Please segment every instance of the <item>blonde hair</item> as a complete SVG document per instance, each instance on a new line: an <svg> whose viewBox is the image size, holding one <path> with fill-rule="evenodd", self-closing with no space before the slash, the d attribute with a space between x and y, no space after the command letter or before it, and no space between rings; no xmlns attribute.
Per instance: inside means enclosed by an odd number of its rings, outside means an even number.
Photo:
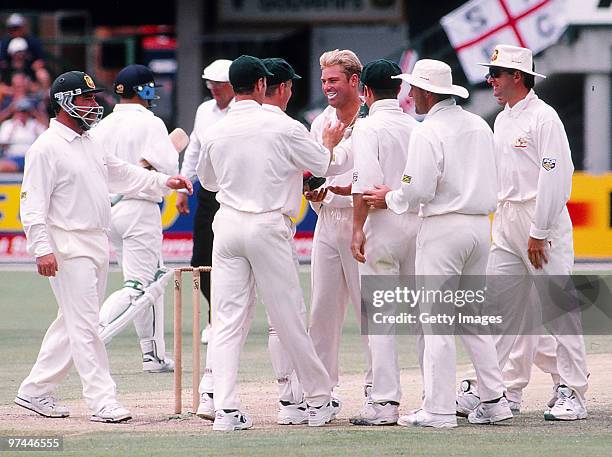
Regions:
<svg viewBox="0 0 612 457"><path fill-rule="evenodd" d="M354 74L360 75L363 68L363 66L355 53L349 50L342 50L334 49L336 50L324 52L320 58L320 63L321 69L336 65L342 66L344 72L347 76L348 79Z"/></svg>

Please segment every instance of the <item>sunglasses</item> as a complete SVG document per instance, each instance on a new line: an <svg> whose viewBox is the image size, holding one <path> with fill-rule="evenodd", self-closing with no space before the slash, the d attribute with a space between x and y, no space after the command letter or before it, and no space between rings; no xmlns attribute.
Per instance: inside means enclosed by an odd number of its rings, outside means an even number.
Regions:
<svg viewBox="0 0 612 457"><path fill-rule="evenodd" d="M485 77L486 79L493 78L498 78L504 73L512 75L517 70L501 68L502 67L491 67L489 68L489 72Z"/></svg>

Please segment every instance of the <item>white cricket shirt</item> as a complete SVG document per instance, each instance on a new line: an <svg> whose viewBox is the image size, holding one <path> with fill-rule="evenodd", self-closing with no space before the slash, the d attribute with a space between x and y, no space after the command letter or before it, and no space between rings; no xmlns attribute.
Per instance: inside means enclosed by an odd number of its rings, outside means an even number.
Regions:
<svg viewBox="0 0 612 457"><path fill-rule="evenodd" d="M158 171L168 175L178 175L178 154L169 138L167 129L163 121L146 108L138 104L116 104L113 111L89 132L94 138L102 141L106 151L127 162L139 166L140 159L144 159ZM143 199L158 203L162 201L163 197L169 190L154 189L156 190L142 191L124 195L124 199Z"/></svg>
<svg viewBox="0 0 612 457"><path fill-rule="evenodd" d="M545 239L557 221L570 196L574 168L566 132L558 115L554 109L544 102L531 90L526 97L511 108L507 105L497 117L494 126L494 134L499 181L499 201L524 202L536 199L535 215L530 230L530 236L539 239Z"/></svg>
<svg viewBox="0 0 612 457"><path fill-rule="evenodd" d="M198 163L202 144L202 139L206 130L225 116L232 102L224 109L220 109L215 99L211 99L201 104L196 111L193 130L190 136L190 140L189 144L185 150L180 174L193 181L197 178L197 174L196 167Z"/></svg>
<svg viewBox="0 0 612 457"><path fill-rule="evenodd" d="M389 208L399 214L411 209L416 210L421 204L420 213L423 217L452 213L472 215L485 215L490 213L496 208L497 181L493 137L491 130L484 120L478 116L464 110L451 98L440 102L432 107L421 124L414 128L410 140L407 164L402 176L400 188L387 194L386 201Z"/></svg>
<svg viewBox="0 0 612 457"><path fill-rule="evenodd" d="M27 236L28 252L38 257L52 252L46 228L52 226L67 231L102 231L109 232L111 208L108 196L109 192L128 194L143 188L162 191L169 176L129 164L106 152L101 143L86 132L81 135L52 118L49 127L35 142L26 154L25 167L20 200L20 216Z"/></svg>
<svg viewBox="0 0 612 457"><path fill-rule="evenodd" d="M265 109L254 100L243 100L234 103L225 117L205 132L200 161L197 167L198 176L204 188L211 191L218 191L216 198L222 204L244 212L260 213L274 211L283 211L288 217L297 217L302 194L301 183L303 170L307 169L320 176L327 170L330 158L327 150L312 139L304 126L297 121ZM292 183L300 178L300 184L296 189Z"/></svg>
<svg viewBox="0 0 612 457"><path fill-rule="evenodd" d="M385 99L374 102L370 107L369 116L360 120L356 125L351 136L354 159L352 194L362 194L365 190L372 189L378 184L385 184L393 190L400 188L402 175L406 166L410 137L413 130L419 123L409 115L403 112L397 99Z"/></svg>

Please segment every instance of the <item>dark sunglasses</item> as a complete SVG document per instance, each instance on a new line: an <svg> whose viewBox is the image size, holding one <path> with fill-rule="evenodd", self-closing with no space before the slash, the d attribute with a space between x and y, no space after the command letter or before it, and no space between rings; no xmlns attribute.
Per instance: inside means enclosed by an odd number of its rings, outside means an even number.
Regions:
<svg viewBox="0 0 612 457"><path fill-rule="evenodd" d="M491 67L489 68L489 72L486 76L486 79L493 78L499 78L503 73L510 74L514 74L515 70L511 69L507 69L499 67Z"/></svg>

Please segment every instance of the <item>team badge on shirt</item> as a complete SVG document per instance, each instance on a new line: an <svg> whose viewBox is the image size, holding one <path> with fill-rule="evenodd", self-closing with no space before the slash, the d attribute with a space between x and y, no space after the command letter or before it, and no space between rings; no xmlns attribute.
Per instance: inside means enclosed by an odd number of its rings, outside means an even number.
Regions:
<svg viewBox="0 0 612 457"><path fill-rule="evenodd" d="M21 200L25 200L27 197L27 191L23 191L22 193L21 191L20 198Z"/></svg>
<svg viewBox="0 0 612 457"><path fill-rule="evenodd" d="M517 138L513 146L517 148L526 148L527 146L527 138L520 137L518 138Z"/></svg>
<svg viewBox="0 0 612 457"><path fill-rule="evenodd" d="M546 171L550 171L556 167L556 159L548 158L544 158L543 157L542 166Z"/></svg>
<svg viewBox="0 0 612 457"><path fill-rule="evenodd" d="M356 170L354 173L353 171L352 182L355 183L358 181L358 173Z"/></svg>
<svg viewBox="0 0 612 457"><path fill-rule="evenodd" d="M409 184L411 183L412 177L408 175L403 175L402 178L402 183Z"/></svg>

